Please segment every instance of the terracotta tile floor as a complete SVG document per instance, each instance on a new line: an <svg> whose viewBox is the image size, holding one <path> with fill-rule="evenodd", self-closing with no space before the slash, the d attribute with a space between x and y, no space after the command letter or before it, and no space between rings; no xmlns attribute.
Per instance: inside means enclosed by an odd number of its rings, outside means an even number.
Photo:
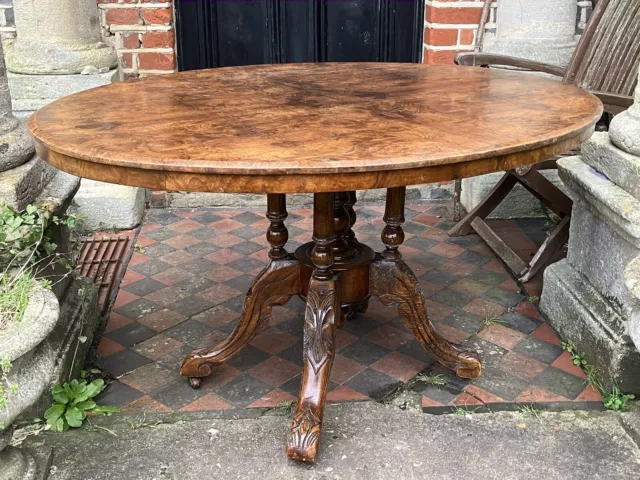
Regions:
<svg viewBox="0 0 640 480"><path fill-rule="evenodd" d="M302 359L303 302L296 298L284 307L274 308L272 321L243 351L204 380L200 390L192 390L178 372L182 358L193 348L212 345L224 339L233 330L241 311L246 290L267 261L265 231L268 224L261 211L149 210L136 242L145 250L133 253L98 351L97 365L117 378L102 395L101 402L121 406L127 411L149 410L162 412L274 407L284 401L297 399ZM560 346L560 340L487 247L476 235L449 239L446 232L452 224L450 203L407 205L406 240L400 251L419 278L426 297L430 316L438 331L450 340L475 347L484 362L483 377L470 381L458 379L436 364L398 320L395 310L372 300L368 312L348 322L337 334L337 353L329 385L328 402L382 399L404 387L421 393L424 410L433 413L451 412L455 406L496 410L517 408L521 404L542 404L547 408L600 408L600 397L585 384L584 376ZM544 238L544 221L495 221L521 255L529 258ZM355 229L359 239L377 250L383 249L379 238L383 205L357 206L358 220ZM311 220L309 209L292 210L287 221L290 238L287 248L291 251L310 238ZM447 385L436 386L418 379L420 373L443 380ZM527 285L528 295L540 295L540 277Z"/></svg>

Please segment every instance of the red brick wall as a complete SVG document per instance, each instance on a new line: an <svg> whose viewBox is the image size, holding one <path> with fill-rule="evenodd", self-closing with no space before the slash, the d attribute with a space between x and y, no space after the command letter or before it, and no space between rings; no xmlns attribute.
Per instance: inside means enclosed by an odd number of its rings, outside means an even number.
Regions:
<svg viewBox="0 0 640 480"><path fill-rule="evenodd" d="M108 0L97 0L102 18L103 33L108 41L111 36L117 52L124 78L133 78L156 74L162 74L172 72L177 69L175 47L174 12L172 0Z"/></svg>
<svg viewBox="0 0 640 480"><path fill-rule="evenodd" d="M475 39L484 1L480 0L427 0L425 10L424 49L423 62L431 64L451 64L456 54L460 52L473 50ZM495 15L496 2L493 1L487 28L492 28Z"/></svg>

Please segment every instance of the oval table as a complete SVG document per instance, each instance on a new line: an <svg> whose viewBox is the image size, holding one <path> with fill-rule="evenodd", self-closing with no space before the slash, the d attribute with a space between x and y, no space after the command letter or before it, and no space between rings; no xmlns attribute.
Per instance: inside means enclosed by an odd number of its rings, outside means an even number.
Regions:
<svg viewBox="0 0 640 480"><path fill-rule="evenodd" d="M318 449L327 386L335 351L334 333L351 314L365 312L368 299L376 295L384 305L397 307L400 320L410 329L432 357L464 378L479 377L482 368L476 353L441 338L430 323L420 286L398 250L404 239L402 227L406 186L463 178L535 163L572 149L590 136L603 110L598 99L575 86L517 72L450 66L428 66L416 64L345 63L249 66L187 72L117 83L72 95L45 106L29 119L28 127L36 139L38 156L63 171L94 180L165 190L267 194L269 264L255 280L247 294L241 319L233 333L222 344L193 352L183 361L181 372L197 388L201 379L247 345L269 318L272 305L283 305L295 294L306 299L302 385L296 412L287 439L287 455L296 460L314 461ZM388 188L382 235L385 251L377 253L357 240L352 228L355 222L355 189ZM314 193L312 241L298 248L294 254L287 252L286 193Z"/></svg>

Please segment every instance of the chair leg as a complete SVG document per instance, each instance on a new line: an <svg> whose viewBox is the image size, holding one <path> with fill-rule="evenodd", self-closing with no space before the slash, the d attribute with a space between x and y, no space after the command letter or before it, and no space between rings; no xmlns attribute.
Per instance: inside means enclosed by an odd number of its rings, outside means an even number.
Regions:
<svg viewBox="0 0 640 480"><path fill-rule="evenodd" d="M561 221L553 230L551 234L547 238L530 263L528 269L519 280L523 283L530 281L536 274L550 262L553 257L568 241L570 229L570 216L566 216Z"/></svg>
<svg viewBox="0 0 640 480"><path fill-rule="evenodd" d="M471 224L474 219L478 217L484 219L499 205L513 188L518 181L510 172L506 172L500 180L483 200L447 233L451 237L469 235L473 230Z"/></svg>

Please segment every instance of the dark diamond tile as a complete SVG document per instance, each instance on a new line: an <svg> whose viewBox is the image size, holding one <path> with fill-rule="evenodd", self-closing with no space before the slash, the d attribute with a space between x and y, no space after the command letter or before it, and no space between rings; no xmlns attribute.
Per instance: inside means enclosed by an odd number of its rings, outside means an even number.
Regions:
<svg viewBox="0 0 640 480"><path fill-rule="evenodd" d="M298 313L291 318L281 322L276 325L278 329L297 337L302 338L303 334L304 326L304 312L296 312Z"/></svg>
<svg viewBox="0 0 640 480"><path fill-rule="evenodd" d="M434 301L446 305L457 308L461 307L465 305L471 301L471 297L468 296L463 293L450 289L446 289L441 290L430 297Z"/></svg>
<svg viewBox="0 0 640 480"><path fill-rule="evenodd" d="M200 256L200 257L208 255L212 253L221 249L221 248L215 245L206 242L202 242L197 244L186 247L184 250L194 255ZM200 262L198 259L194 262Z"/></svg>
<svg viewBox="0 0 640 480"><path fill-rule="evenodd" d="M485 368L481 377L472 381L473 384L491 393L508 401L513 401L529 384L529 382L490 366Z"/></svg>
<svg viewBox="0 0 640 480"><path fill-rule="evenodd" d="M344 327L343 325L343 330L349 333L359 336L363 336L371 332L380 326L380 323L376 321L371 318L367 318L366 314L362 315L358 315L354 317L350 320L346 321ZM302 311L301 314L302 319L304 319L304 311Z"/></svg>
<svg viewBox="0 0 640 480"><path fill-rule="evenodd" d="M239 295L223 303L222 306L230 310L234 311L238 313L242 313L244 308L245 296Z"/></svg>
<svg viewBox="0 0 640 480"><path fill-rule="evenodd" d="M204 213L204 214L192 217L192 220L196 221L204 225L209 225L224 219L224 217L222 217L211 212Z"/></svg>
<svg viewBox="0 0 640 480"><path fill-rule="evenodd" d="M208 227L202 227L191 231L187 234L190 236L204 242L209 240L216 235L216 231Z"/></svg>
<svg viewBox="0 0 640 480"><path fill-rule="evenodd" d="M227 264L228 267L247 273L265 265L264 263L249 257L246 257Z"/></svg>
<svg viewBox="0 0 640 480"><path fill-rule="evenodd" d="M179 348L165 355L156 361L179 376L179 370L181 365L183 361L194 349L191 345L184 345Z"/></svg>
<svg viewBox="0 0 640 480"><path fill-rule="evenodd" d="M478 269L466 276L465 278L489 285L497 285L501 283L509 278L506 274L502 274L498 273L482 268L478 268Z"/></svg>
<svg viewBox="0 0 640 480"><path fill-rule="evenodd" d="M562 354L562 347L554 345L532 337L528 337L518 344L513 350L514 351L533 358L548 364L552 363L556 358Z"/></svg>
<svg viewBox="0 0 640 480"><path fill-rule="evenodd" d="M492 288L485 292L481 297L491 302L507 307L515 306L526 298L522 295L512 292L507 291L500 288Z"/></svg>
<svg viewBox="0 0 640 480"><path fill-rule="evenodd" d="M534 379L533 384L541 387L554 393L573 400L586 388L585 380L556 368L550 367L541 373Z"/></svg>
<svg viewBox="0 0 640 480"><path fill-rule="evenodd" d="M469 250L457 256L456 259L458 261L470 264L477 266L482 266L489 262L493 257L480 253L473 251Z"/></svg>
<svg viewBox="0 0 640 480"><path fill-rule="evenodd" d="M148 256L152 258L158 258L173 252L176 250L172 247L163 243L158 243L145 247L144 248L144 255Z"/></svg>
<svg viewBox="0 0 640 480"><path fill-rule="evenodd" d="M236 289L241 292L247 292L252 284L255 278L249 275L243 275L232 279L225 282L225 284Z"/></svg>
<svg viewBox="0 0 640 480"><path fill-rule="evenodd" d="M174 214L169 211L161 209L152 209L147 211L146 222L156 223L164 226L172 224L184 219Z"/></svg>
<svg viewBox="0 0 640 480"><path fill-rule="evenodd" d="M425 363L429 364L433 364L434 360L419 342L418 340L414 339L405 343L396 350L401 353L402 353Z"/></svg>
<svg viewBox="0 0 640 480"><path fill-rule="evenodd" d="M191 296L179 300L171 304L171 309L187 317L191 317L208 309L214 306L214 303L197 296Z"/></svg>
<svg viewBox="0 0 640 480"><path fill-rule="evenodd" d="M161 228L145 233L145 236L154 240L158 242L162 242L166 240L170 239L179 235L179 233L172 230L168 228Z"/></svg>
<svg viewBox="0 0 640 480"><path fill-rule="evenodd" d="M301 382L301 375L299 374L289 380L280 386L279 388L284 391L288 393L297 397L299 394Z"/></svg>
<svg viewBox="0 0 640 480"><path fill-rule="evenodd" d="M128 348L136 344L144 341L156 335L157 332L137 322L133 322L129 324L108 333L106 337Z"/></svg>
<svg viewBox="0 0 640 480"><path fill-rule="evenodd" d="M203 258L199 258L190 262L180 265L180 269L181 268L195 275L204 274L219 265L215 263Z"/></svg>
<svg viewBox="0 0 640 480"><path fill-rule="evenodd" d="M466 235L468 236L452 237L448 238L445 243L456 245L465 248L470 248L484 242L482 240L479 236L473 235Z"/></svg>
<svg viewBox="0 0 640 480"><path fill-rule="evenodd" d="M209 288L213 286L216 283L212 281L200 276L193 276L178 283L173 286L181 291L188 293L193 295Z"/></svg>
<svg viewBox="0 0 640 480"><path fill-rule="evenodd" d="M187 379L185 378L179 378L169 382L161 387L151 392L150 396L159 402L174 410L178 410L183 407L207 394L207 390L203 389L195 389L191 388Z"/></svg>
<svg viewBox="0 0 640 480"><path fill-rule="evenodd" d="M206 335L210 334L213 330L212 328L194 319L189 319L176 326L165 331L164 334L182 342L194 346L198 345Z"/></svg>
<svg viewBox="0 0 640 480"><path fill-rule="evenodd" d="M428 250L432 247L434 247L439 243L434 240L430 238L414 237L403 243L403 245L407 245L411 247L417 248L419 250L424 250L424 251Z"/></svg>
<svg viewBox="0 0 640 480"><path fill-rule="evenodd" d="M452 274L441 270L435 269L436 270L431 270L418 277L422 280L439 285L449 286L460 280L461 277Z"/></svg>
<svg viewBox="0 0 640 480"><path fill-rule="evenodd" d="M244 226L233 231L233 234L239 237L246 239L251 239L265 234L265 231L247 225Z"/></svg>
<svg viewBox="0 0 640 480"><path fill-rule="evenodd" d="M245 407L262 397L274 388L261 381L247 374L242 374L223 385L216 390L216 394L233 403L242 407Z"/></svg>
<svg viewBox="0 0 640 480"><path fill-rule="evenodd" d="M458 223L451 220L445 220L435 225L435 229L436 228L443 231L448 231L456 225Z"/></svg>
<svg viewBox="0 0 640 480"><path fill-rule="evenodd" d="M98 357L96 361L97 366L103 370L110 373L115 377L119 377L140 367L152 362L151 360L128 349L104 358Z"/></svg>
<svg viewBox="0 0 640 480"><path fill-rule="evenodd" d="M423 224L415 222L408 222L403 225L403 230L407 233L414 234L412 235L417 235L427 230L429 227ZM418 248L422 248L424 247L420 247Z"/></svg>
<svg viewBox="0 0 640 480"><path fill-rule="evenodd" d="M520 314L516 312L508 312L501 317L502 322L503 325L526 334L530 334L532 332L543 323L542 321L529 317Z"/></svg>
<svg viewBox="0 0 640 480"><path fill-rule="evenodd" d="M251 345L247 345L245 348L231 358L227 363L229 365L242 371L245 371L261 363L270 357L271 355Z"/></svg>
<svg viewBox="0 0 640 480"><path fill-rule="evenodd" d="M390 350L375 344L365 339L361 338L349 344L340 350L340 354L345 357L367 366L371 365L391 352Z"/></svg>
<svg viewBox="0 0 640 480"><path fill-rule="evenodd" d="M265 247L254 242L250 241L245 241L229 247L231 250L244 255L249 255L256 252L264 249ZM234 230L234 234L236 233Z"/></svg>
<svg viewBox="0 0 640 480"><path fill-rule="evenodd" d="M403 382L370 368L367 368L356 375L344 384L346 386L351 389L368 396L376 400L381 400L398 388L403 385Z"/></svg>
<svg viewBox="0 0 640 480"><path fill-rule="evenodd" d="M501 347L476 336L473 336L464 342L464 345L475 351L479 356L484 368L485 367L489 367L496 364L501 361L508 352L509 351Z"/></svg>
<svg viewBox="0 0 640 480"><path fill-rule="evenodd" d="M130 266L129 269L146 276L152 276L157 274L172 267L172 266L164 262L157 259L153 259L138 265Z"/></svg>
<svg viewBox="0 0 640 480"><path fill-rule="evenodd" d="M260 215L253 212L246 212L232 217L232 220L248 225L264 219L264 215ZM234 233L235 235L235 230Z"/></svg>
<svg viewBox="0 0 640 480"><path fill-rule="evenodd" d="M161 305L146 299L142 298L133 301L115 309L116 312L132 320L136 320L155 312L163 308Z"/></svg>
<svg viewBox="0 0 640 480"><path fill-rule="evenodd" d="M164 284L148 277L143 279L127 285L122 288L129 292L142 297L149 294L166 287Z"/></svg>
<svg viewBox="0 0 640 480"><path fill-rule="evenodd" d="M102 405L122 407L144 396L145 394L119 381L116 381L109 384L95 399L96 403Z"/></svg>
<svg viewBox="0 0 640 480"><path fill-rule="evenodd" d="M295 342L296 343L279 353L278 356L290 362L299 366L303 366L303 360L304 346L302 341Z"/></svg>
<svg viewBox="0 0 640 480"><path fill-rule="evenodd" d="M441 322L442 324L451 326L468 333L475 334L484 328L483 319L477 316L462 310L458 310L444 318Z"/></svg>
<svg viewBox="0 0 640 480"><path fill-rule="evenodd" d="M418 263L428 267L436 268L440 266L449 261L449 259L429 252L423 252L419 254L412 257L410 261Z"/></svg>

